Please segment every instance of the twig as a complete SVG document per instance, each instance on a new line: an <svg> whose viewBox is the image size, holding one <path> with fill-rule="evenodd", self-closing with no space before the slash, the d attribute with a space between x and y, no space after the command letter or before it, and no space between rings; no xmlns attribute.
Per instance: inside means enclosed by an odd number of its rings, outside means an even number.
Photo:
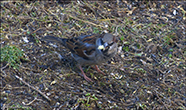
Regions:
<svg viewBox="0 0 186 110"><path fill-rule="evenodd" d="M10 64L8 63L3 67L1 68L1 72L4 73L4 76L2 74L3 77L6 76L6 73L2 70L4 69Z"/></svg>
<svg viewBox="0 0 186 110"><path fill-rule="evenodd" d="M1 69L2 72L3 70L4 69L10 64L8 63L3 67Z"/></svg>
<svg viewBox="0 0 186 110"><path fill-rule="evenodd" d="M38 100L42 101L42 99L37 99L37 97L35 97L34 100L33 100L27 104L26 105L23 101L23 104L28 106L32 104L34 101Z"/></svg>
<svg viewBox="0 0 186 110"><path fill-rule="evenodd" d="M51 101L51 99L39 90L38 90L34 87L30 85L21 78L19 76L15 75L15 77L21 81L26 85L36 91L49 101Z"/></svg>
<svg viewBox="0 0 186 110"><path fill-rule="evenodd" d="M29 105L31 104L36 100L38 99L35 97L34 100L33 100L27 104L26 105L23 101L23 104L28 106Z"/></svg>
<svg viewBox="0 0 186 110"><path fill-rule="evenodd" d="M69 14L68 15L68 16L79 21L83 21L81 22L87 23L93 25L97 27L101 27L102 28L107 29L107 28L101 25L98 25L94 23L87 21L86 21L82 19L80 19Z"/></svg>

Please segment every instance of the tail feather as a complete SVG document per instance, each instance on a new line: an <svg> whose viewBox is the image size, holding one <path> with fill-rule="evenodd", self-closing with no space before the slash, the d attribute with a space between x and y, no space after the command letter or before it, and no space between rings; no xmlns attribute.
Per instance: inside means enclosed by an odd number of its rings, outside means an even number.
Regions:
<svg viewBox="0 0 186 110"><path fill-rule="evenodd" d="M64 46L66 46L66 41L68 40L63 38L51 36L47 35L48 36L45 36L41 39L48 42L53 42L61 44Z"/></svg>

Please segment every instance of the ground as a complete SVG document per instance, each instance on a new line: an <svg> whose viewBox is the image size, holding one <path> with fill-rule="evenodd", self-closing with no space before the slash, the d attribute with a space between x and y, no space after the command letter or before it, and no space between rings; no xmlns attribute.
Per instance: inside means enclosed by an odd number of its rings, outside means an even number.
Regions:
<svg viewBox="0 0 186 110"><path fill-rule="evenodd" d="M182 110L186 109L186 81L186 24L186 3L184 0L180 1L139 1L141 2L131 1L117 0L112 2L104 1L90 1L84 2L80 1L76 2L54 1L49 2L45 1L25 2L13 2L1 1L1 80L1 109L43 109L79 109L77 110L86 109L151 109L178 109ZM51 35L59 37L68 38L77 37L81 35L95 34L104 32L113 34L118 36L118 52L113 58L98 67L107 75L104 76L88 66L83 67L87 76L91 78L93 82L87 82L83 77L79 75L80 71L76 65L77 63L71 56L70 51L61 45L57 44L50 44L41 40L46 35Z"/></svg>

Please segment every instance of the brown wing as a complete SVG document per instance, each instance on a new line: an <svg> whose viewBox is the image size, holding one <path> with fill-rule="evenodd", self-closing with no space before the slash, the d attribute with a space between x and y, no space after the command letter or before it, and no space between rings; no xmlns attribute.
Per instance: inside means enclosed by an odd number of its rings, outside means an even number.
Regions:
<svg viewBox="0 0 186 110"><path fill-rule="evenodd" d="M88 36L87 36L81 39L82 42L91 44L95 44L97 39L98 38L102 35L100 34L96 34Z"/></svg>
<svg viewBox="0 0 186 110"><path fill-rule="evenodd" d="M83 36L75 38L74 38L67 40L66 45L70 50L73 54L77 54L79 56L85 58L83 59L88 59L90 58L86 55L90 55L96 50L96 46L95 44L97 37L96 35L90 35L88 36Z"/></svg>

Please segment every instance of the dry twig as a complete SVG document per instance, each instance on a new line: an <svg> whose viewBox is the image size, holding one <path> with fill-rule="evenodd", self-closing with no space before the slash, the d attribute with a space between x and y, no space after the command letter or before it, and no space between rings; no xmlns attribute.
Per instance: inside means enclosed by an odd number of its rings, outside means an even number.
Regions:
<svg viewBox="0 0 186 110"><path fill-rule="evenodd" d="M51 101L51 99L42 92L39 90L37 90L37 89L26 82L21 78L19 76L15 75L15 77L21 81L26 85L36 91L49 101Z"/></svg>

